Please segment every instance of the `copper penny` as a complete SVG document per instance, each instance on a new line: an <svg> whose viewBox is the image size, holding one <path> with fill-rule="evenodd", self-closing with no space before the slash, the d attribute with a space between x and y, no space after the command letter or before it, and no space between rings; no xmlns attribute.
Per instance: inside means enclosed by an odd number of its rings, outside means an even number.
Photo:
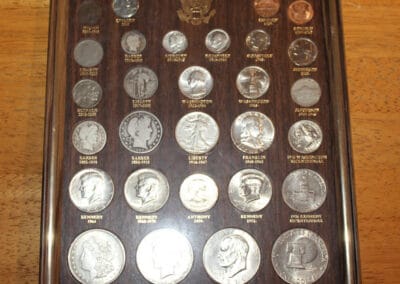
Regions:
<svg viewBox="0 0 400 284"><path fill-rule="evenodd" d="M254 0L253 5L256 12L259 16L264 17L271 17L275 16L278 12L280 8L280 0Z"/></svg>
<svg viewBox="0 0 400 284"><path fill-rule="evenodd" d="M312 6L309 2L302 0L297 0L290 4L289 8L288 9L288 15L291 21L295 23L295 24L302 25L307 23L311 21L314 15L314 11Z"/></svg>

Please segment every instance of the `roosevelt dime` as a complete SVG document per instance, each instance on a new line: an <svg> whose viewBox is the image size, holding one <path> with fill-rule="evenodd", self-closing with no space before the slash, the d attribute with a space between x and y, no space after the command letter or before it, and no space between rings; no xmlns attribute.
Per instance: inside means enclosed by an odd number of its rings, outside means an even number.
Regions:
<svg viewBox="0 0 400 284"><path fill-rule="evenodd" d="M191 99L201 99L207 96L211 91L213 87L213 78L209 71L203 67L197 66L191 66L183 71L180 76L179 81L179 88L182 93L186 96Z"/></svg>
<svg viewBox="0 0 400 284"><path fill-rule="evenodd" d="M88 79L84 79L80 81L74 86L72 93L73 93L73 99L74 101L79 107L84 108L92 108L97 106L97 105L100 101L102 97L102 91L103 93L101 86L95 81Z"/></svg>
<svg viewBox="0 0 400 284"><path fill-rule="evenodd" d="M308 78L303 78L296 81L293 85L291 89L291 96L294 102L303 107L310 107L318 103L320 99L321 95L321 89L318 83L314 79Z"/></svg>
<svg viewBox="0 0 400 284"><path fill-rule="evenodd" d="M187 49L188 45L188 41L186 37L182 32L178 31L170 31L164 36L162 44L165 50L169 52L170 53L176 54L184 52Z"/></svg>
<svg viewBox="0 0 400 284"><path fill-rule="evenodd" d="M215 29L208 33L206 37L205 44L208 50L212 52L217 54L222 53L229 49L231 42L230 37L227 32L221 29Z"/></svg>
<svg viewBox="0 0 400 284"><path fill-rule="evenodd" d="M139 0L113 0L112 5L112 7L116 15L122 18L129 18L135 15L137 12L139 8Z"/></svg>
<svg viewBox="0 0 400 284"><path fill-rule="evenodd" d="M140 32L135 30L131 31L129 31L124 33L121 40L121 46L124 51L129 54L138 54L142 53L146 46L146 39L144 35Z"/></svg>
<svg viewBox="0 0 400 284"><path fill-rule="evenodd" d="M269 47L271 43L271 38L269 34L263 30L259 29L258 29L249 33L246 38L246 44L250 51L255 52L262 52L266 51Z"/></svg>
<svg viewBox="0 0 400 284"><path fill-rule="evenodd" d="M291 61L297 66L303 67L306 66L310 65L315 62L316 59L318 55L318 49L316 45L311 39L305 38L298 38L291 43L288 50L288 54Z"/></svg>
<svg viewBox="0 0 400 284"><path fill-rule="evenodd" d="M100 6L93 0L86 0L79 6L78 15L79 23L83 25L93 25L97 24L102 14L102 10Z"/></svg>
<svg viewBox="0 0 400 284"><path fill-rule="evenodd" d="M72 136L72 140L73 144L77 151L84 155L93 155L101 151L104 147L106 143L107 139L106 132L102 125L94 121L83 121L75 127Z"/></svg>
<svg viewBox="0 0 400 284"><path fill-rule="evenodd" d="M97 65L102 61L104 54L103 48L102 46L98 41L90 39L86 39L79 42L74 49L74 58L75 60L80 66L85 67L93 67Z"/></svg>
<svg viewBox="0 0 400 284"><path fill-rule="evenodd" d="M158 80L157 76L154 71L146 67L135 67L130 70L126 75L124 79L124 88L126 92L131 98L139 100L140 99L147 99L152 97L158 88Z"/></svg>
<svg viewBox="0 0 400 284"><path fill-rule="evenodd" d="M236 85L240 93L245 97L251 99L255 99L260 97L264 95L268 91L270 84L270 78L267 72L263 68L256 66L250 66L243 69L238 75L236 81Z"/></svg>
<svg viewBox="0 0 400 284"><path fill-rule="evenodd" d="M288 138L290 146L296 151L303 154L309 154L318 150L322 143L323 138L323 134L321 129L318 124L312 121L306 120L301 120L292 125L289 131Z"/></svg>

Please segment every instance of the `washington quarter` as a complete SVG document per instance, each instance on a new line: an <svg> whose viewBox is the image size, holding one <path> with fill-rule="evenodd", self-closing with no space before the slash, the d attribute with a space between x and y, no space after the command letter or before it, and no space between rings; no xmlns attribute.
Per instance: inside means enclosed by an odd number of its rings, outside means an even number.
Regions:
<svg viewBox="0 0 400 284"><path fill-rule="evenodd" d="M86 0L79 6L78 15L79 23L83 25L93 25L97 24L102 14L102 10L100 6L93 0Z"/></svg>
<svg viewBox="0 0 400 284"><path fill-rule="evenodd" d="M73 144L77 151L84 155L93 155L101 151L104 147L106 143L107 139L106 132L102 125L94 121L83 121L75 127L72 136L72 140Z"/></svg>
<svg viewBox="0 0 400 284"><path fill-rule="evenodd" d="M182 32L178 31L170 31L164 36L162 44L165 50L170 53L176 54L184 52L187 49L188 45L188 41L186 37Z"/></svg>
<svg viewBox="0 0 400 284"><path fill-rule="evenodd" d="M255 52L261 52L266 51L269 47L271 43L271 38L269 34L263 30L258 29L249 33L246 38L246 44L250 51Z"/></svg>
<svg viewBox="0 0 400 284"><path fill-rule="evenodd" d="M243 69L238 75L236 81L236 85L240 93L245 97L251 99L255 99L260 97L264 95L268 91L270 84L270 78L268 74L265 70L260 67L256 66L250 66Z"/></svg>
<svg viewBox="0 0 400 284"><path fill-rule="evenodd" d="M276 15L279 11L280 7L280 0L254 0L253 5L257 14L262 17L272 17Z"/></svg>
<svg viewBox="0 0 400 284"><path fill-rule="evenodd" d="M316 45L311 39L305 38L298 38L291 43L288 50L288 54L291 61L297 66L304 67L304 66L308 66L315 62L316 59L318 55L318 49Z"/></svg>
<svg viewBox="0 0 400 284"><path fill-rule="evenodd" d="M121 46L124 51L129 54L138 54L142 53L146 46L146 39L144 35L140 32L135 30L131 31L129 31L123 34L121 41Z"/></svg>
<svg viewBox="0 0 400 284"><path fill-rule="evenodd" d="M310 107L318 103L320 99L321 95L321 89L318 83L314 79L308 78L303 78L296 81L293 85L291 89L291 96L294 102L299 105L303 107Z"/></svg>
<svg viewBox="0 0 400 284"><path fill-rule="evenodd" d="M221 29L215 29L208 33L206 37L205 44L208 50L214 53L215 53L219 54L224 52L229 49L231 42L230 37L227 32Z"/></svg>
<svg viewBox="0 0 400 284"><path fill-rule="evenodd" d="M157 76L154 71L146 67L135 67L129 71L126 75L124 79L124 88L126 92L131 98L139 100L140 99L147 99L152 97L158 88L158 80Z"/></svg>
<svg viewBox="0 0 400 284"><path fill-rule="evenodd" d="M79 107L84 108L92 108L97 106L100 101L102 97L102 93L103 93L101 86L95 81L88 79L84 79L80 81L74 86L72 93L73 93L73 99L74 101Z"/></svg>
<svg viewBox="0 0 400 284"><path fill-rule="evenodd" d="M193 66L184 70L181 74L179 80L179 88L182 93L186 96L191 99L201 99L207 96L211 91L213 87L213 78L209 71L203 67L197 66Z"/></svg>
<svg viewBox="0 0 400 284"><path fill-rule="evenodd" d="M137 12L139 8L139 1L137 0L113 0L112 5L112 7L116 15L122 18L129 18L135 15Z"/></svg>
<svg viewBox="0 0 400 284"><path fill-rule="evenodd" d="M98 41L90 39L86 39L79 42L74 49L74 58L75 60L80 66L85 67L93 67L97 65L102 61L104 54L103 48L102 46Z"/></svg>
<svg viewBox="0 0 400 284"><path fill-rule="evenodd" d="M303 154L309 154L318 150L322 143L323 137L322 131L318 124L312 121L306 120L296 122L289 130L288 138L290 146L296 151Z"/></svg>

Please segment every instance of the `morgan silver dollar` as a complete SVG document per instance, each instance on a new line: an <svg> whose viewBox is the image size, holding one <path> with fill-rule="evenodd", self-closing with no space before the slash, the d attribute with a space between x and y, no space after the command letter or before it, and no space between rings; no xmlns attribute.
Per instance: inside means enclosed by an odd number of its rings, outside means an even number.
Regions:
<svg viewBox="0 0 400 284"><path fill-rule="evenodd" d="M104 54L103 48L102 46L98 41L90 39L87 39L80 41L76 46L74 50L74 58L75 60L80 66L89 68L92 67L97 66L102 61Z"/></svg>
<svg viewBox="0 0 400 284"><path fill-rule="evenodd" d="M179 88L182 93L187 97L191 99L201 99L209 95L213 87L214 82L212 76L208 70L202 67L198 66L193 66L184 70L180 76L179 81Z"/></svg>
<svg viewBox="0 0 400 284"><path fill-rule="evenodd" d="M72 136L72 141L74 146L77 151L84 155L92 155L96 154L102 150L106 144L107 138L106 132L102 125L94 121L83 121L75 127Z"/></svg>
<svg viewBox="0 0 400 284"><path fill-rule="evenodd" d="M289 130L288 138L290 146L296 151L303 154L309 154L314 152L318 150L322 143L323 138L323 134L321 129L318 124L312 121L308 120L297 121Z"/></svg>
<svg viewBox="0 0 400 284"><path fill-rule="evenodd" d="M97 106L100 101L102 97L102 89L100 85L95 81L88 79L83 79L76 84L73 89L73 99L74 101L79 107L84 108L93 108Z"/></svg>
<svg viewBox="0 0 400 284"><path fill-rule="evenodd" d="M288 51L288 54L291 61L297 66L304 67L304 66L308 66L315 62L316 59L318 55L318 49L316 45L311 39L305 38L298 38L290 44Z"/></svg>
<svg viewBox="0 0 400 284"><path fill-rule="evenodd" d="M164 36L162 44L165 50L170 53L175 54L182 53L187 49L188 45L188 41L186 37L182 32L178 31L170 31Z"/></svg>
<svg viewBox="0 0 400 284"><path fill-rule="evenodd" d="M116 15L122 18L130 18L134 16L137 12L139 8L139 0L113 0L112 5L112 7Z"/></svg>
<svg viewBox="0 0 400 284"><path fill-rule="evenodd" d="M221 29L215 29L208 33L206 37L205 44L208 50L214 53L220 54L228 50L231 44L231 40L227 32Z"/></svg>
<svg viewBox="0 0 400 284"><path fill-rule="evenodd" d="M144 35L140 32L135 30L131 31L129 31L125 33L122 37L121 42L121 46L124 51L128 54L138 54L142 53L146 46L146 39Z"/></svg>
<svg viewBox="0 0 400 284"><path fill-rule="evenodd" d="M263 68L256 66L250 66L243 69L238 75L236 81L236 85L240 93L245 97L251 99L255 99L260 97L264 95L268 91L270 84L270 78L267 72Z"/></svg>
<svg viewBox="0 0 400 284"><path fill-rule="evenodd" d="M129 71L126 75L124 79L124 88L127 94L133 99L139 100L144 99L148 99L152 97L158 88L158 80L157 76L154 71L146 67L135 67Z"/></svg>
<svg viewBox="0 0 400 284"><path fill-rule="evenodd" d="M299 105L303 107L310 107L318 103L320 99L321 95L321 89L318 83L314 79L310 78L303 78L296 81L293 85L291 89L291 96L294 102Z"/></svg>

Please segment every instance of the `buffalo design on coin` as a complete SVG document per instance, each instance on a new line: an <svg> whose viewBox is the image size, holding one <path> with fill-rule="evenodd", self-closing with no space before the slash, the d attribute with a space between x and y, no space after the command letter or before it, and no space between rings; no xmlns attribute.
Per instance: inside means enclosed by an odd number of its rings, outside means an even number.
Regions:
<svg viewBox="0 0 400 284"><path fill-rule="evenodd" d="M79 23L83 25L93 25L97 24L102 14L102 11L100 6L93 0L85 0L80 6L78 11L78 15Z"/></svg>
<svg viewBox="0 0 400 284"><path fill-rule="evenodd" d="M256 66L250 66L243 69L238 75L236 81L236 85L240 93L245 97L251 99L255 99L260 97L264 95L268 91L270 84L270 78L268 74L265 70L260 67Z"/></svg>
<svg viewBox="0 0 400 284"><path fill-rule="evenodd" d="M124 51L129 54L138 54L142 53L146 46L146 39L144 35L138 31L135 30L131 31L125 32L121 39L121 46Z"/></svg>
<svg viewBox="0 0 400 284"><path fill-rule="evenodd" d="M264 17L271 17L275 16L278 12L280 8L280 0L254 0L253 5L256 12L259 16Z"/></svg>
<svg viewBox="0 0 400 284"><path fill-rule="evenodd" d="M106 143L107 139L106 132L102 125L94 121L83 121L75 127L72 136L72 140L73 144L77 151L84 155L93 155L101 151L104 147Z"/></svg>
<svg viewBox="0 0 400 284"><path fill-rule="evenodd" d="M146 67L135 67L129 71L126 75L124 79L124 88L126 92L131 98L139 100L142 99L148 99L154 95L158 88L158 80L157 76L154 71Z"/></svg>
<svg viewBox="0 0 400 284"><path fill-rule="evenodd" d="M327 269L329 258L327 248L325 243L320 236L310 230L297 228L290 230L282 234L276 241L273 246L271 256L274 269L279 276L286 282L290 284L309 284L317 282L323 275Z"/></svg>
<svg viewBox="0 0 400 284"><path fill-rule="evenodd" d="M252 279L259 269L261 258L260 250L256 242L253 237L243 230L231 228L227 228L219 231L211 236L208 240L203 250L203 262L208 275L215 281L222 284L228 284L233 283L238 284L242 284L246 283Z"/></svg>
<svg viewBox="0 0 400 284"><path fill-rule="evenodd" d="M289 19L293 22L298 25L302 25L307 23L311 21L314 15L314 11L312 6L309 2L302 0L297 0L293 2L289 5L288 12Z"/></svg>
<svg viewBox="0 0 400 284"><path fill-rule="evenodd" d="M312 121L306 120L296 122L289 130L288 138L290 146L296 151L303 154L309 154L318 150L322 143L323 137L322 131L318 124Z"/></svg>
<svg viewBox="0 0 400 284"><path fill-rule="evenodd" d="M191 99L201 99L207 96L211 91L213 87L213 78L209 71L203 67L197 66L193 66L184 70L181 74L179 80L179 88L182 93L186 96Z"/></svg>
<svg viewBox="0 0 400 284"><path fill-rule="evenodd" d="M291 89L291 96L294 102L303 107L310 107L318 103L320 99L321 95L321 89L318 83L314 79L308 78L303 78L296 81L293 85Z"/></svg>
<svg viewBox="0 0 400 284"><path fill-rule="evenodd" d="M230 38L227 32L221 29L215 29L213 30L207 34L205 42L207 49L212 52L215 53L219 54L224 52L229 49L231 42Z"/></svg>
<svg viewBox="0 0 400 284"><path fill-rule="evenodd" d="M139 0L113 0L112 7L116 15L122 18L129 18L135 15L137 12L139 8Z"/></svg>
<svg viewBox="0 0 400 284"><path fill-rule="evenodd" d="M125 250L119 238L109 231L98 229L93 229L81 233L72 243L69 249L68 256L68 263L70 270L73 275L80 283L87 284L106 284L113 283L121 274L125 265Z"/></svg>
<svg viewBox="0 0 400 284"><path fill-rule="evenodd" d="M318 55L318 49L316 45L311 39L305 38L298 38L291 43L288 50L288 54L291 61L297 66L303 67L312 64L316 59Z"/></svg>
<svg viewBox="0 0 400 284"><path fill-rule="evenodd" d="M182 32L178 31L170 31L164 36L162 44L165 50L169 52L169 53L176 54L184 52L187 49L188 45L188 41L186 37Z"/></svg>
<svg viewBox="0 0 400 284"><path fill-rule="evenodd" d="M102 46L98 41L90 39L86 39L79 42L74 49L74 58L75 60L80 66L90 68L88 67L93 67L99 64L102 60L104 55L104 51Z"/></svg>
<svg viewBox="0 0 400 284"><path fill-rule="evenodd" d="M73 99L74 101L79 107L84 108L92 108L96 106L100 101L102 97L102 89L100 85L95 81L88 79L84 79L80 81L74 86L72 93L73 93Z"/></svg>
<svg viewBox="0 0 400 284"><path fill-rule="evenodd" d="M271 43L271 38L269 34L263 30L258 29L249 33L246 38L246 44L250 51L255 52L261 52L266 51L269 47Z"/></svg>

